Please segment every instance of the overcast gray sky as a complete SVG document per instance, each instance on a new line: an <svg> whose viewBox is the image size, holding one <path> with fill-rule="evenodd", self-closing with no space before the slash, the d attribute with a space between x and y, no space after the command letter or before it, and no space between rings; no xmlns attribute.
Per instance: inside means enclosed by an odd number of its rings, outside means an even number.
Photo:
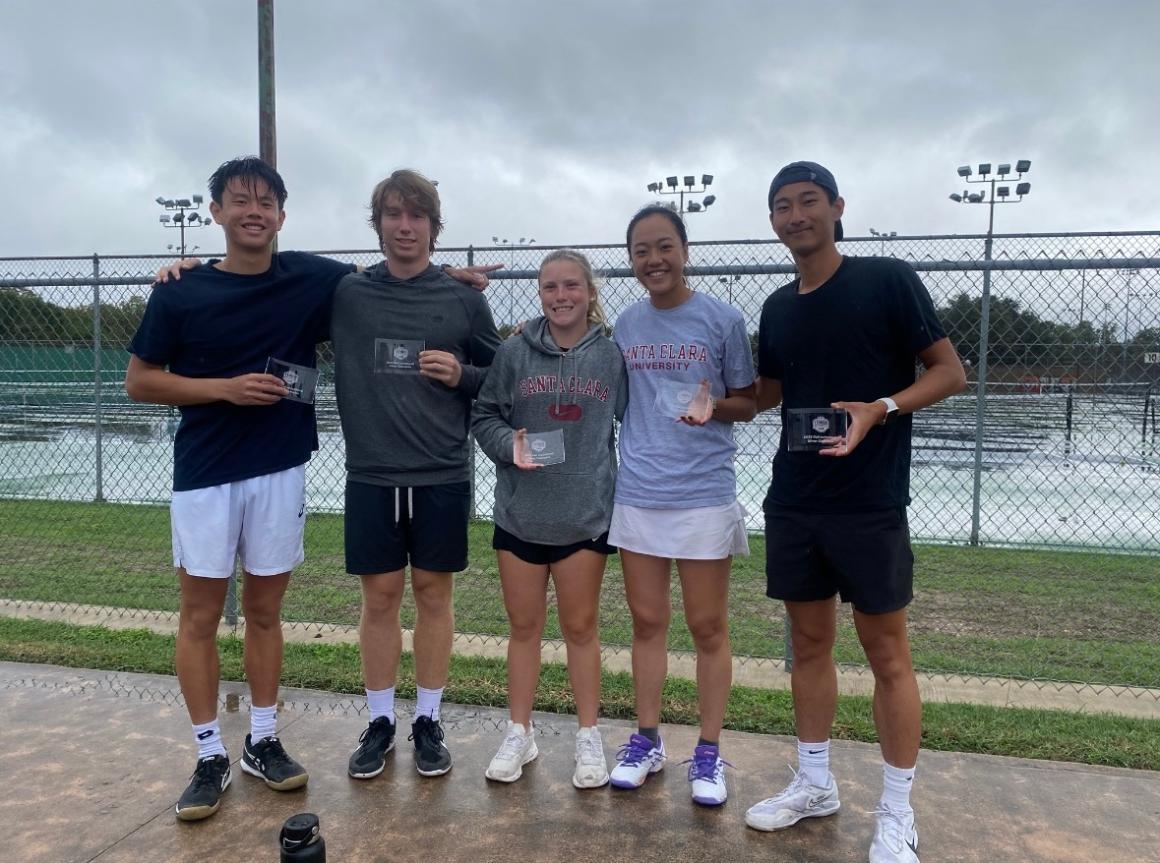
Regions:
<svg viewBox="0 0 1160 863"><path fill-rule="evenodd" d="M371 248L375 237L365 222L372 185L396 167L413 167L440 181L447 227L443 245L488 244L493 235L552 243L618 242L631 212L650 199L644 185L669 174L712 173L717 202L707 214L689 217L694 240L768 237L766 192L771 176L787 161L812 158L833 169L847 203L846 234L863 236L869 227L912 233L975 233L986 229L986 207L952 205L958 164L1032 159L1032 193L1022 204L996 210L997 231L1160 229L1159 67L1155 50L1160 4L1149 0L1013 0L783 3L772 0L583 0L571 3L525 0L423 0L417 3L276 0L278 167L290 188L282 248ZM155 198L203 191L209 173L225 158L258 151L255 0L188 0L180 3L113 0L3 0L0 17L0 255L164 252L177 233L160 228ZM222 244L213 226L194 240L212 249Z"/></svg>

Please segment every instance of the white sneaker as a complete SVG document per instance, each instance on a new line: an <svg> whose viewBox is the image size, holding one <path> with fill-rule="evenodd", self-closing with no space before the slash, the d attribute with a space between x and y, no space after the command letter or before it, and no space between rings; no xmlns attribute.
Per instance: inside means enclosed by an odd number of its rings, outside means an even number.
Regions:
<svg viewBox="0 0 1160 863"><path fill-rule="evenodd" d="M700 745L695 748L693 757L684 763L689 763L688 777L693 802L707 806L715 806L723 804L727 798L727 789L724 776L724 768L731 765L720 757L718 745Z"/></svg>
<svg viewBox="0 0 1160 863"><path fill-rule="evenodd" d="M898 812L881 806L873 813L876 817L876 829L869 853L869 863L920 863L917 855L918 841L917 832L914 826L914 811Z"/></svg>
<svg viewBox="0 0 1160 863"><path fill-rule="evenodd" d="M666 756L662 740L655 745L646 737L635 733L630 736L629 741L621 747L617 754L617 765L610 774L611 784L615 787L627 789L639 788L650 774L661 771Z"/></svg>
<svg viewBox="0 0 1160 863"><path fill-rule="evenodd" d="M579 789L586 789L602 787L610 781L601 736L597 727L580 728L576 734L575 755L575 770L572 781L574 786Z"/></svg>
<svg viewBox="0 0 1160 863"><path fill-rule="evenodd" d="M751 806L746 813L746 824L753 829L771 831L788 828L804 818L826 816L838 811L840 805L837 786L832 774L827 774L827 786L816 786L809 783L804 772L795 771L795 776L792 782L780 793Z"/></svg>
<svg viewBox="0 0 1160 863"><path fill-rule="evenodd" d="M521 778L523 766L538 756L538 750L534 737L534 732L531 727L526 730L522 724L509 721L507 732L497 752L485 772L486 778L501 782L513 782Z"/></svg>

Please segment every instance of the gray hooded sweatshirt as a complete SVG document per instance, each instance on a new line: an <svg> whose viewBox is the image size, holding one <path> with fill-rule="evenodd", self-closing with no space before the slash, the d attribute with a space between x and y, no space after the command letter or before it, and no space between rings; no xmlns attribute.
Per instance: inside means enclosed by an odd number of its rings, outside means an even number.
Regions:
<svg viewBox="0 0 1160 863"><path fill-rule="evenodd" d="M510 338L500 346L474 408L472 430L481 448L497 465L494 523L525 542L559 546L598 537L608 530L611 518L616 468L613 420L623 418L628 392L624 361L619 348L594 325L574 347L563 352L551 337L545 317L529 322L519 337ZM529 433L563 430L565 462L529 470L518 469L513 462L513 430L525 427Z"/></svg>
<svg viewBox="0 0 1160 863"><path fill-rule="evenodd" d="M346 464L349 480L385 486L430 486L469 480L469 426L472 399L477 395L500 339L484 296L432 267L410 279L395 279L383 263L343 278L335 292L331 330L335 356L336 394L346 449ZM410 370L400 373L385 370L383 350L402 340L454 354L462 366L462 377L454 389Z"/></svg>

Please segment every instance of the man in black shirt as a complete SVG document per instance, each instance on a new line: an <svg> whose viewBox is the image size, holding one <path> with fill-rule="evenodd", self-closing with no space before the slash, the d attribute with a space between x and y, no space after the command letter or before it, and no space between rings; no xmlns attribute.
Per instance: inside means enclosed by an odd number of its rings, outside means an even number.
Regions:
<svg viewBox="0 0 1160 863"><path fill-rule="evenodd" d="M909 795L920 743L921 705L906 631L906 608L912 598L912 563L905 509L909 502L911 414L964 388L964 370L935 313L931 299L911 266L893 258L845 258L837 249L844 205L832 173L814 162L795 162L782 169L772 182L768 196L772 229L793 255L800 277L774 292L764 304L759 328L758 411L781 406L783 428L766 503L767 595L785 602L790 621L794 661L792 679L800 768L786 790L751 807L745 821L757 830L775 830L839 809L837 788L828 766L829 735L836 707L837 683L832 654L836 633L835 596L853 604L855 627L875 678L874 715L884 760L884 793L876 811L877 825L870 851L870 863L917 863L917 837ZM847 431L824 438L812 452L791 446L791 411L820 412L829 407L847 412ZM915 380L916 358L927 370Z"/></svg>

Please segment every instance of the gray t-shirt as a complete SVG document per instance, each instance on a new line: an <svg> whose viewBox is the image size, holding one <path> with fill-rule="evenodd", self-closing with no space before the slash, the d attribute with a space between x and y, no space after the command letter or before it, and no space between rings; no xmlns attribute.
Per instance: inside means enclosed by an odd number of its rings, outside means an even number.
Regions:
<svg viewBox="0 0 1160 863"><path fill-rule="evenodd" d="M689 426L656 409L657 394L666 380L694 384L708 380L713 397L724 398L727 390L749 387L755 380L751 349L742 314L728 305L703 294L694 294L688 301L673 309L657 309L644 299L625 310L616 321L614 340L623 353L629 384L629 405L619 433L620 465L615 494L615 502L653 509L681 509L728 504L737 498L733 460L736 449L731 423L712 420L702 427Z"/></svg>

